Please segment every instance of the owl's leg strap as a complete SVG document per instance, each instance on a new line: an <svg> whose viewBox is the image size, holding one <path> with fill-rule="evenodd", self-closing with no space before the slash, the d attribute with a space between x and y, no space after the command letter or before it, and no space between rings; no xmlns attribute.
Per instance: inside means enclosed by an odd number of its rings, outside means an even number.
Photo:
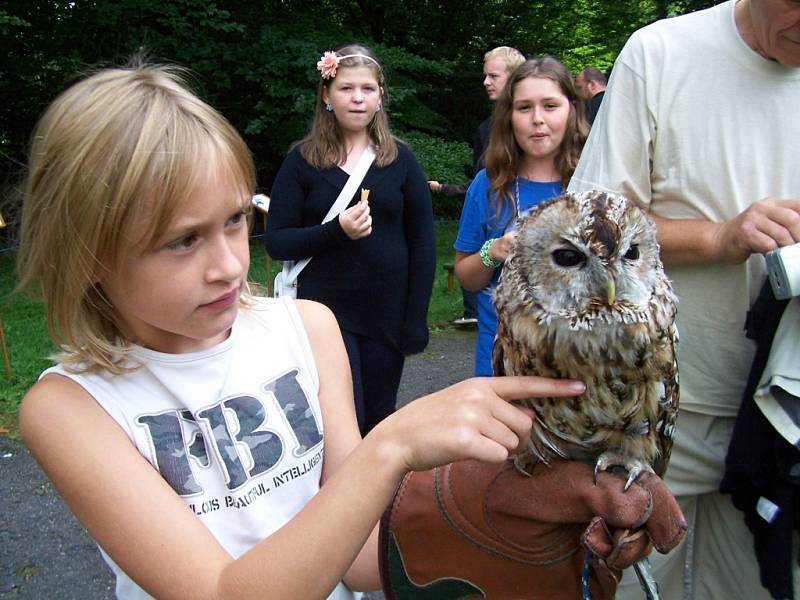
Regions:
<svg viewBox="0 0 800 600"><path fill-rule="evenodd" d="M633 564L634 571L644 592L645 600L660 600L658 586L651 573L650 562L648 556ZM591 565L595 557L591 551L587 551L583 563L581 574L581 600L592 600L592 595L589 582Z"/></svg>
<svg viewBox="0 0 800 600"><path fill-rule="evenodd" d="M593 553L591 551L587 551L584 558L581 576L581 600L592 600L592 596L589 584L590 570L591 563L594 557Z"/></svg>
<svg viewBox="0 0 800 600"><path fill-rule="evenodd" d="M660 597L657 584L651 572L649 558L646 557L633 564L633 567L636 575L645 594L646 600L660 600Z"/></svg>

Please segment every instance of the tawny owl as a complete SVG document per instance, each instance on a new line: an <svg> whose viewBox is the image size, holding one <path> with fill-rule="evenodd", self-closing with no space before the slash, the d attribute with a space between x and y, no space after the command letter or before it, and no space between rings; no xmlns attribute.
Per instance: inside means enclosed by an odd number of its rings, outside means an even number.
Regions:
<svg viewBox="0 0 800 600"><path fill-rule="evenodd" d="M538 461L547 462L556 457L595 462L595 472L622 465L629 473L626 489L644 469L663 475L670 455L679 395L675 350L677 334L674 322L677 300L661 264L654 223L637 207L623 196L595 192L569 193L540 205L532 214L522 220L493 298L498 320L493 360L495 374L545 376L585 381L587 392L576 398L535 398L525 401L536 413L527 451L517 457L517 467L525 470Z"/></svg>

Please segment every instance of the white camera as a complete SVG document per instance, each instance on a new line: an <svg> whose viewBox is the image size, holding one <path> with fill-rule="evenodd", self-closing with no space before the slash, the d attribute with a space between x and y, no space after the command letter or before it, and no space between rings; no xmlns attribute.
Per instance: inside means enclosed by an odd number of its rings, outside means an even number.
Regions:
<svg viewBox="0 0 800 600"><path fill-rule="evenodd" d="M765 254L768 275L773 292L777 299L785 299L800 295L800 243L785 246Z"/></svg>

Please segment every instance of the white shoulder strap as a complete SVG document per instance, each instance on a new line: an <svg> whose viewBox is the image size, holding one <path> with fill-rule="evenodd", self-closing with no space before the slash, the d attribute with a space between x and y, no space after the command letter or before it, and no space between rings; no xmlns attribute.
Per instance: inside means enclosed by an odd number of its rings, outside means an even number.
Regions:
<svg viewBox="0 0 800 600"><path fill-rule="evenodd" d="M375 157L375 153L370 144L364 150L354 169L333 205L332 205L322 222L325 223L331 220L335 217L346 207L361 184L365 176Z"/></svg>
<svg viewBox="0 0 800 600"><path fill-rule="evenodd" d="M365 176L375 157L375 152L370 144L364 150L355 167L341 191L339 195L324 218L322 223L326 223L336 217L347 205L355 194L357 189L361 184ZM296 281L297 277L313 257L309 257L295 263L288 276L288 281Z"/></svg>

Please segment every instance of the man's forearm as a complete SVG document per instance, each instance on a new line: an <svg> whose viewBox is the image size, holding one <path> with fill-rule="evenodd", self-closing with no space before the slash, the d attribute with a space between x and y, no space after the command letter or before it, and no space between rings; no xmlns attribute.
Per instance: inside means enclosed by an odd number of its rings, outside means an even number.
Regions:
<svg viewBox="0 0 800 600"><path fill-rule="evenodd" d="M657 228L657 237L661 250L661 259L666 266L696 265L713 263L720 261L714 241L717 229L719 225L710 221L687 219L671 219L649 213Z"/></svg>

